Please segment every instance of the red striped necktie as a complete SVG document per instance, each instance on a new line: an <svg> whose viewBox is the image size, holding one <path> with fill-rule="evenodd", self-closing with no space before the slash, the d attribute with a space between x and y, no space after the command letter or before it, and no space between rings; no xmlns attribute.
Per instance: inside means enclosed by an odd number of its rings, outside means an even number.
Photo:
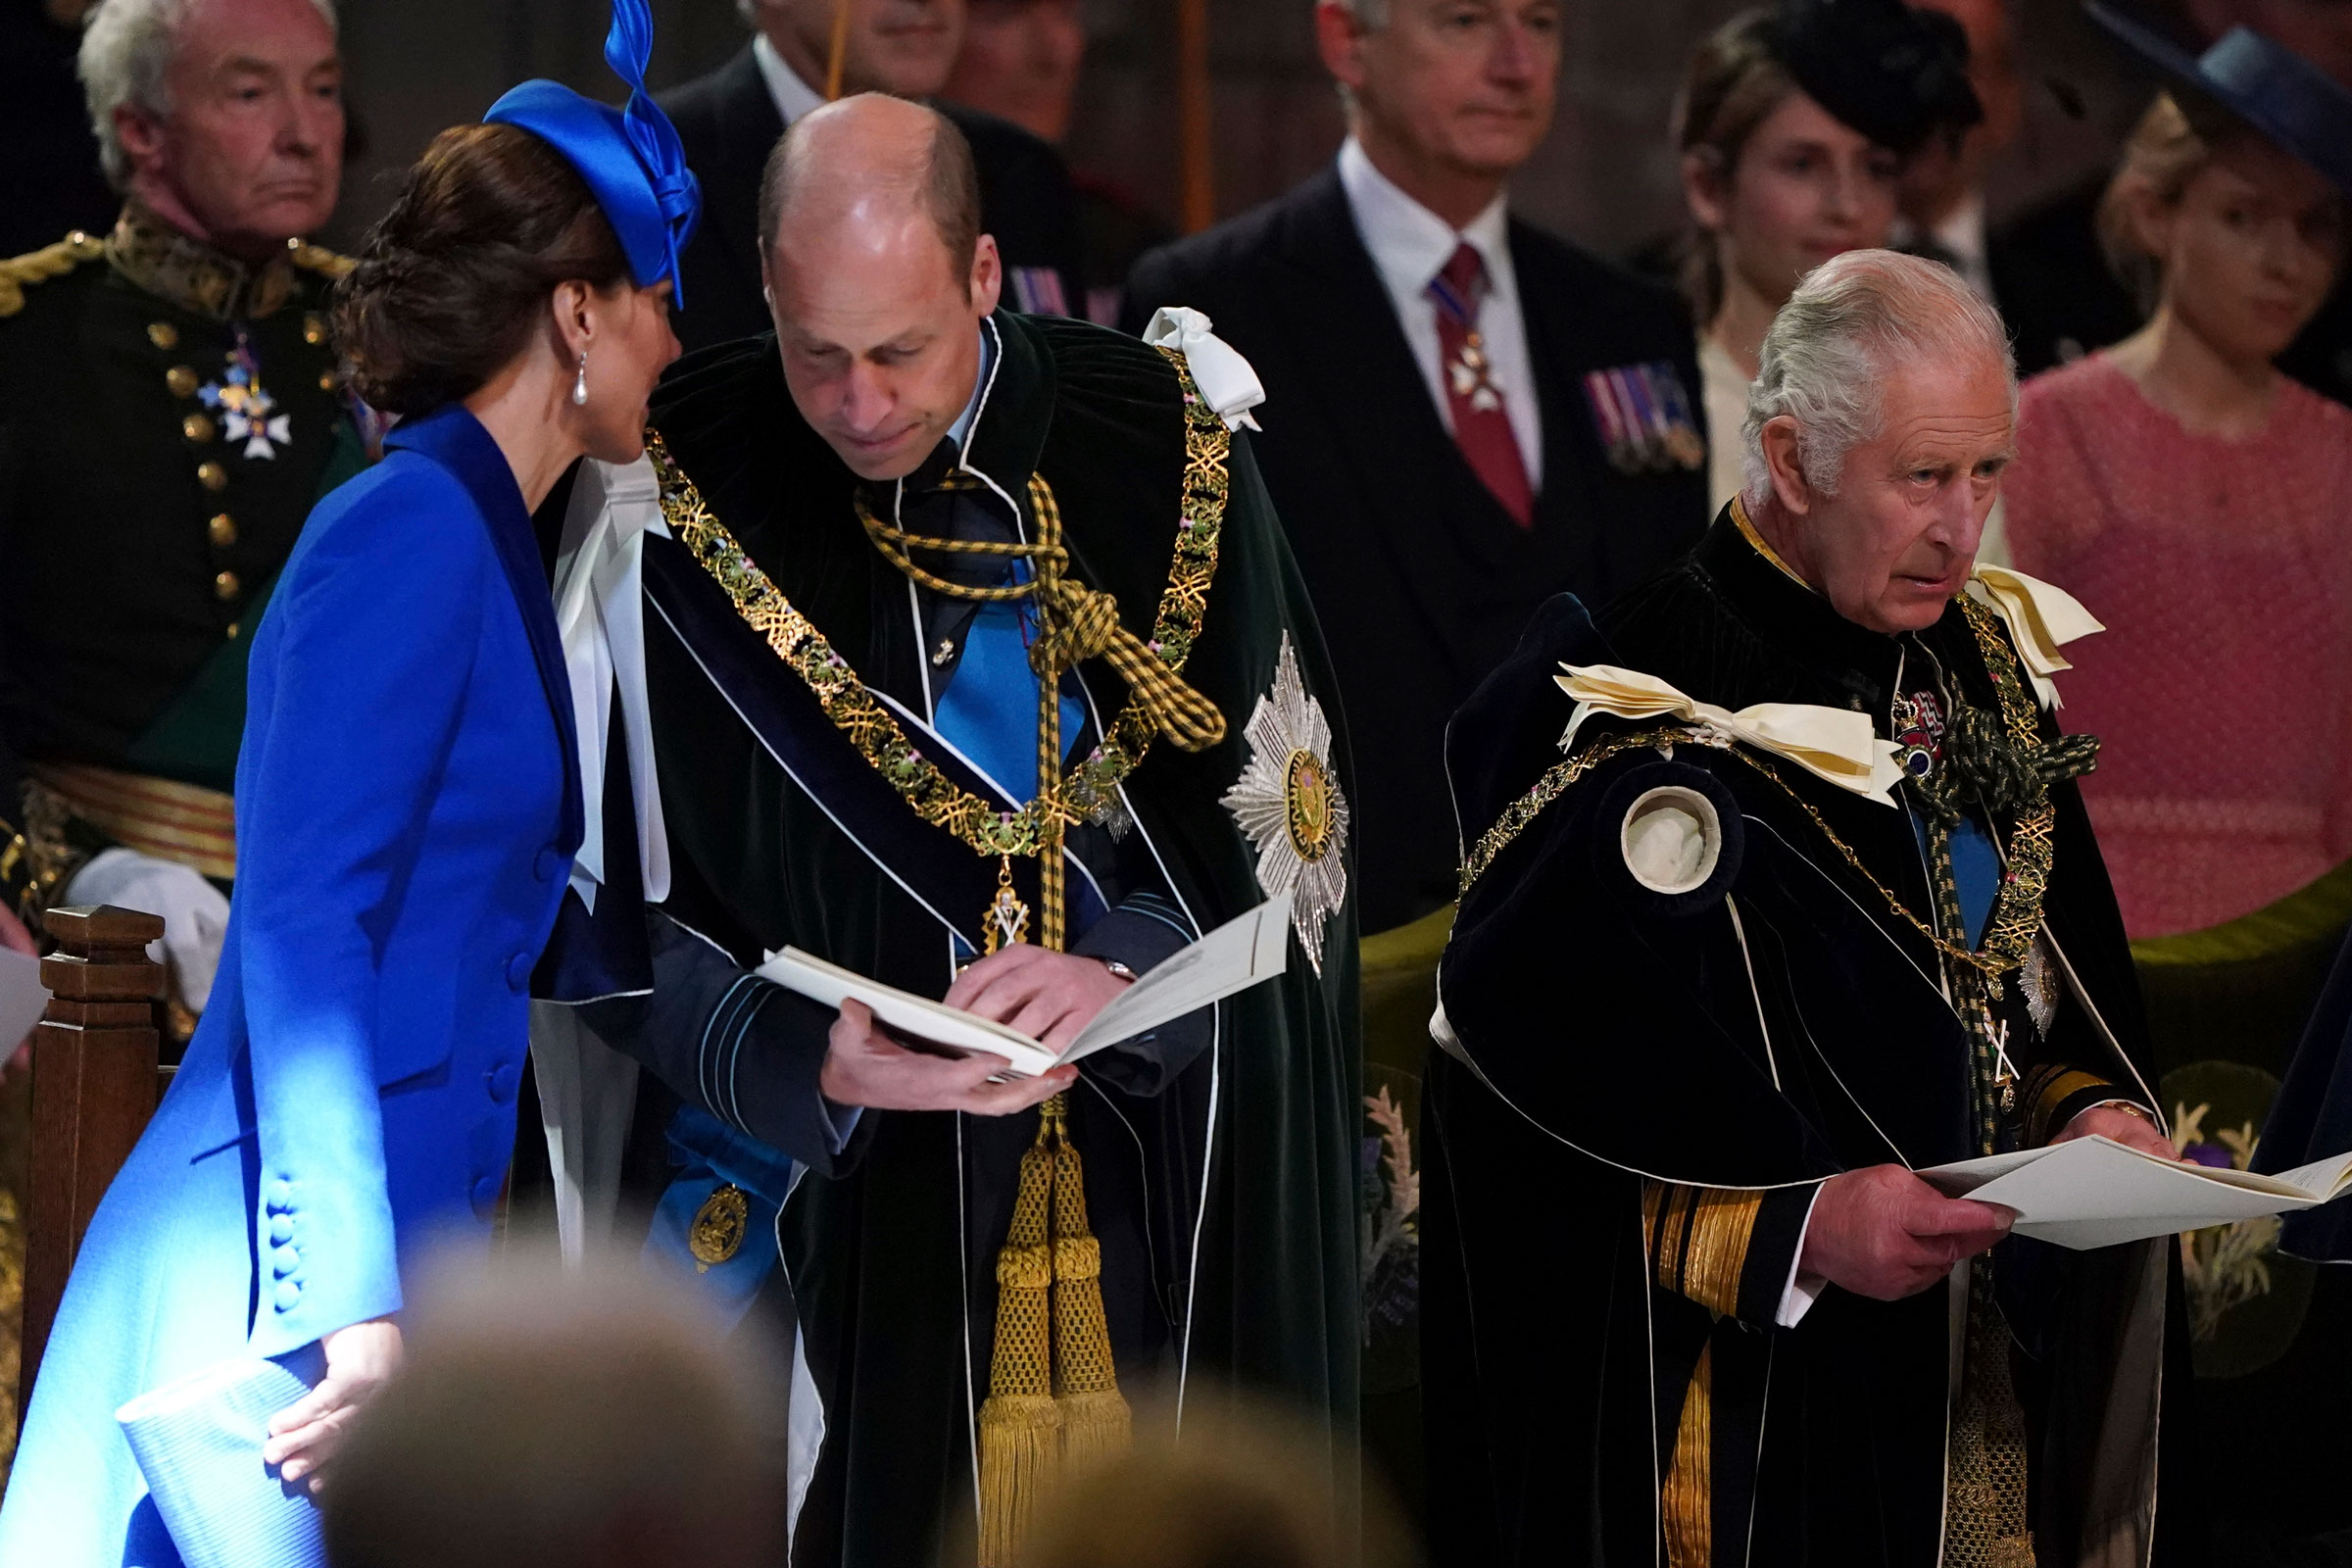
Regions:
<svg viewBox="0 0 2352 1568"><path fill-rule="evenodd" d="M1462 455L1484 484L1522 529L1532 524L1534 497L1501 389L1493 381L1493 368L1477 320L1489 288L1485 267L1479 251L1464 241L1425 290L1436 308L1442 369L1454 436Z"/></svg>

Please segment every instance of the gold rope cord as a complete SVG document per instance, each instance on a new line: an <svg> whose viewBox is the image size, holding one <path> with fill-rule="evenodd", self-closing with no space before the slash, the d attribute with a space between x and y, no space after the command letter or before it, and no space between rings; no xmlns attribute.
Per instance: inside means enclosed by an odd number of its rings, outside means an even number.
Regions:
<svg viewBox="0 0 2352 1568"><path fill-rule="evenodd" d="M876 550L918 585L967 601L1034 600L1040 627L1030 658L1039 678L1039 795L1011 814L956 785L916 750L889 710L720 524L658 437L649 431L646 445L660 479L662 511L674 533L786 665L810 688L828 717L923 820L1006 862L1017 853L1039 858L1044 947L1060 952L1065 937L1065 828L1106 809L1159 733L1186 751L1205 750L1225 738L1224 715L1180 676L1204 618L1228 494L1229 431L1200 397L1179 353L1162 350L1180 379L1186 427L1186 462L1172 565L1149 643L1121 625L1115 599L1069 578L1058 505L1048 482L1033 473L1027 490L1037 525L1036 543L1004 545L921 537L879 522L859 499L857 511ZM1057 1094L1041 1105L1039 1137L1021 1160L1015 1211L998 1261L999 1298L989 1396L979 1413L980 1568L1008 1568L1039 1498L1066 1463L1119 1452L1131 1433L1131 1413L1118 1390L1101 1290L1099 1245L1088 1230L1081 1158L1067 1132L1067 1101ZM1066 670L1100 656L1130 685L1131 696L1089 758L1063 772L1058 685ZM1002 589L967 588L929 573L911 558L916 551L1003 556L1031 563L1031 579Z"/></svg>
<svg viewBox="0 0 2352 1568"><path fill-rule="evenodd" d="M675 535L728 596L738 612L813 693L829 719L924 821L953 834L984 857L1039 854L1050 821L1083 820L1116 806L1119 783L1139 764L1159 727L1144 697L1137 693L1112 720L1094 754L1069 768L1054 788L1042 787L1059 768L1042 770L1040 796L1016 812L1004 814L989 801L957 786L910 743L891 710L871 694L851 666L739 546L668 453L658 432L647 431L647 451L659 476L662 514ZM1201 399L1179 353L1162 349L1179 377L1184 397L1186 459L1173 558L1147 650L1170 672L1181 673L1200 630L1217 563L1228 486L1230 433Z"/></svg>

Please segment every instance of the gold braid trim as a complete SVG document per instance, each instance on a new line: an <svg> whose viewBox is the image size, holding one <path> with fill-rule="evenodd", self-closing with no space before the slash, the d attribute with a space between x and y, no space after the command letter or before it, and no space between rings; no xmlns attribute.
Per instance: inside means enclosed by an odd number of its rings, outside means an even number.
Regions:
<svg viewBox="0 0 2352 1568"><path fill-rule="evenodd" d="M104 240L75 229L61 241L24 255L0 260L0 319L21 313L24 303L24 287L66 274L81 265L104 257Z"/></svg>
<svg viewBox="0 0 2352 1568"><path fill-rule="evenodd" d="M339 280L350 273L357 266L357 259L309 242L297 240L289 242L289 258L296 268L321 274L331 280Z"/></svg>
<svg viewBox="0 0 2352 1568"><path fill-rule="evenodd" d="M796 610L713 514L654 431L648 431L647 448L660 479L662 513L676 536L728 595L740 614L813 693L827 715L872 767L890 782L921 819L956 836L981 856L1038 855L1054 829L1113 807L1121 781L1139 764L1160 725L1148 698L1139 690L1108 726L1097 751L1017 812L1001 813L992 803L957 786L912 745L886 705L881 704L810 621ZM1173 561L1148 650L1170 674L1180 673L1199 634L1215 571L1228 488L1229 432L1199 396L1180 356L1164 351L1182 382L1185 400L1186 463Z"/></svg>
<svg viewBox="0 0 2352 1568"><path fill-rule="evenodd" d="M1711 1345L1702 1348L1687 1390L1680 1414L1671 1463L1662 1491L1661 1511L1668 1568L1708 1568L1712 1558L1711 1477Z"/></svg>

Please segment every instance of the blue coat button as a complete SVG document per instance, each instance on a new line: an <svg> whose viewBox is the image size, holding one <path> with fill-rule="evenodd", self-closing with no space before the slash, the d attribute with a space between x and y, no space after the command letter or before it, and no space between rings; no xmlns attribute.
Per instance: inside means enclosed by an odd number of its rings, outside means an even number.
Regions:
<svg viewBox="0 0 2352 1568"><path fill-rule="evenodd" d="M271 1182L266 1200L269 1209L274 1213L283 1213L291 1208L292 1188L289 1182L282 1179Z"/></svg>
<svg viewBox="0 0 2352 1568"><path fill-rule="evenodd" d="M272 1274L281 1279L293 1273L300 1266L301 1256L299 1250L288 1244L275 1249L271 1254Z"/></svg>
<svg viewBox="0 0 2352 1568"><path fill-rule="evenodd" d="M269 1234L270 1242L274 1245L282 1245L291 1241L294 1225L291 1215L279 1214L271 1217Z"/></svg>
<svg viewBox="0 0 2352 1568"><path fill-rule="evenodd" d="M500 1064L485 1076L489 1094L495 1102L503 1105L513 1102L517 1095L521 1070L514 1062Z"/></svg>
<svg viewBox="0 0 2352 1568"><path fill-rule="evenodd" d="M485 1176L474 1183L470 1191L471 1203L478 1217L487 1219L492 1216L504 1187L504 1173Z"/></svg>
<svg viewBox="0 0 2352 1568"><path fill-rule="evenodd" d="M516 953L510 957L507 967L507 976L512 990L520 993L527 989L534 964L533 956L527 953Z"/></svg>
<svg viewBox="0 0 2352 1568"><path fill-rule="evenodd" d="M284 1279L275 1286L272 1299L275 1309L280 1312L290 1312L298 1304L302 1288L299 1282Z"/></svg>
<svg viewBox="0 0 2352 1568"><path fill-rule="evenodd" d="M564 859L560 851L552 846L539 852L534 864L534 872L541 882L553 882L564 867Z"/></svg>

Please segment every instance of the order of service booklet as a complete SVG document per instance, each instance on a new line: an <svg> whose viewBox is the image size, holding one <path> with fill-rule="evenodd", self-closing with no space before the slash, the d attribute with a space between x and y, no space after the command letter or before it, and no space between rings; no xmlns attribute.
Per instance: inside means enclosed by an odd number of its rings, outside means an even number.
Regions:
<svg viewBox="0 0 2352 1568"><path fill-rule="evenodd" d="M2270 1176L2159 1158L2098 1135L2044 1147L1919 1170L1919 1175L1949 1196L2002 1204L2018 1211L2014 1233L2076 1250L2087 1250L2313 1206L2335 1198L2352 1186L2352 1152Z"/></svg>
<svg viewBox="0 0 2352 1568"><path fill-rule="evenodd" d="M1124 989L1059 1054L1007 1026L879 983L791 947L772 955L757 972L766 979L826 1005L837 1007L847 999L861 1002L890 1029L957 1054L985 1053L1004 1058L1013 1074L1033 1077L1138 1035L1286 972L1292 901L1286 894L1277 896L1175 953Z"/></svg>

